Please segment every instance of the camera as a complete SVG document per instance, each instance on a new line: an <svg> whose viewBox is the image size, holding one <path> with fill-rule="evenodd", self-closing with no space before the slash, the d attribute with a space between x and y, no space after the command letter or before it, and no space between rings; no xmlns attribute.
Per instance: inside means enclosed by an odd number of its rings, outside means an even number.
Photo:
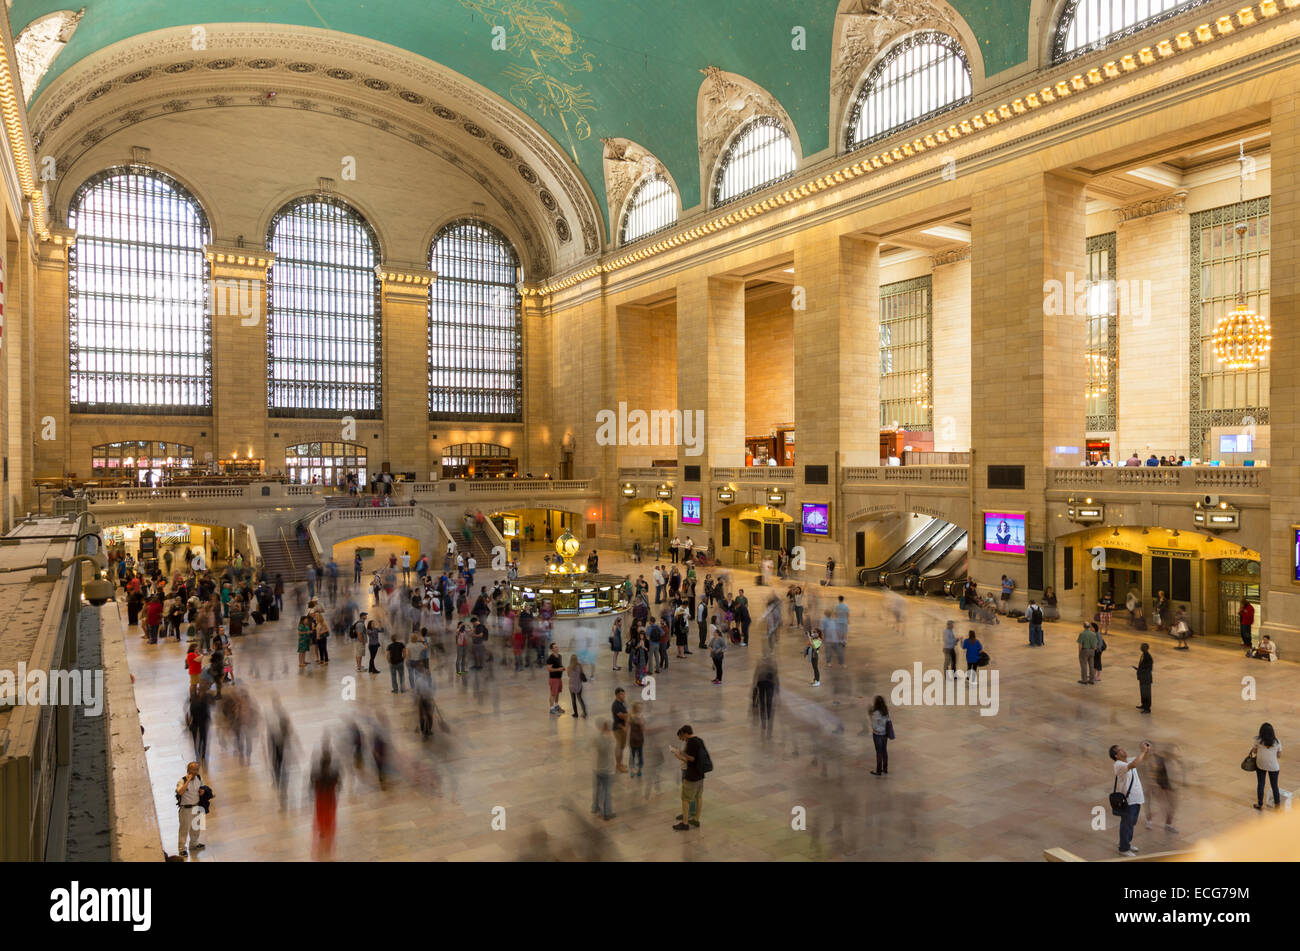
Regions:
<svg viewBox="0 0 1300 951"><path fill-rule="evenodd" d="M83 594L85 598L91 605L100 606L113 599L114 591L114 584L108 580L99 578L87 579L83 584Z"/></svg>

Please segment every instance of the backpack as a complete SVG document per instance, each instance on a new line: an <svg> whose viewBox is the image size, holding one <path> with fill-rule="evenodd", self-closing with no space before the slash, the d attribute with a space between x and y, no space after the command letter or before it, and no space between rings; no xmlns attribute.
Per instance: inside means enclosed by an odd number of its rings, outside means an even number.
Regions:
<svg viewBox="0 0 1300 951"><path fill-rule="evenodd" d="M713 764L710 756L702 740L700 742L700 769L702 774L707 774L713 770Z"/></svg>

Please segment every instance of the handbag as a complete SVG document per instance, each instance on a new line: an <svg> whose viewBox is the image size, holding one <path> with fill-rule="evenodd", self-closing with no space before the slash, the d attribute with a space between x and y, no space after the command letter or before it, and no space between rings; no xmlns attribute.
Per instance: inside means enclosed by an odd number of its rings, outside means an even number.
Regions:
<svg viewBox="0 0 1300 951"><path fill-rule="evenodd" d="M1257 762L1257 758L1256 754L1252 752L1245 757L1242 762L1240 767L1243 771L1254 772L1258 769Z"/></svg>
<svg viewBox="0 0 1300 951"><path fill-rule="evenodd" d="M892 718L889 718L886 723L886 733L887 739L891 740L891 741L896 739Z"/></svg>
<svg viewBox="0 0 1300 951"><path fill-rule="evenodd" d="M1115 779L1112 793L1108 796L1112 814L1118 816L1124 816L1129 806L1128 795L1131 791L1133 783L1136 777L1131 776L1128 788L1124 794L1117 791L1118 775Z"/></svg>

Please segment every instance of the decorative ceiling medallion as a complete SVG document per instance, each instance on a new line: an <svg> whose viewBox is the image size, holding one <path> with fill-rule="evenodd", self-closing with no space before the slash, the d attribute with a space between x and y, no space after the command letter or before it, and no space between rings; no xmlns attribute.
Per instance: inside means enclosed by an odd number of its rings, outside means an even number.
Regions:
<svg viewBox="0 0 1300 951"><path fill-rule="evenodd" d="M558 204L553 195L545 189L539 190L539 198L546 209L553 212L557 210Z"/></svg>
<svg viewBox="0 0 1300 951"><path fill-rule="evenodd" d="M51 122L48 128L51 131L55 129L73 113L75 106L69 106L55 117Z"/></svg>
<svg viewBox="0 0 1300 951"><path fill-rule="evenodd" d="M237 64L234 59L216 59L205 64L208 69L215 70L224 70L232 68Z"/></svg>
<svg viewBox="0 0 1300 951"><path fill-rule="evenodd" d="M182 100L174 99L163 103L162 107L164 111L174 113L180 112L186 109L189 105L189 100Z"/></svg>
<svg viewBox="0 0 1300 951"><path fill-rule="evenodd" d="M353 72L340 68L333 68L325 70L325 75L331 78L339 80L352 80L354 76Z"/></svg>
<svg viewBox="0 0 1300 951"><path fill-rule="evenodd" d="M86 96L86 102L94 101L111 91L113 85L109 84L103 84L90 91Z"/></svg>
<svg viewBox="0 0 1300 951"><path fill-rule="evenodd" d="M171 75L187 72L193 68L194 64L187 62L178 62L163 68L163 72ZM100 87L107 91L107 87Z"/></svg>
<svg viewBox="0 0 1300 951"><path fill-rule="evenodd" d="M536 173L531 167L526 164L520 164L517 168L520 175L524 180L530 184L536 184L538 180Z"/></svg>
<svg viewBox="0 0 1300 951"><path fill-rule="evenodd" d="M425 103L425 98L417 93L405 90L404 90L399 93L400 98L409 103L419 105Z"/></svg>
<svg viewBox="0 0 1300 951"><path fill-rule="evenodd" d="M556 232L562 241L567 242L571 239L571 229L567 222L564 218L558 218L555 223Z"/></svg>
<svg viewBox="0 0 1300 951"><path fill-rule="evenodd" d="M295 62L288 64L287 69L292 72L299 73L311 73L315 71L316 65L303 62Z"/></svg>
<svg viewBox="0 0 1300 951"><path fill-rule="evenodd" d="M480 127L472 122L466 121L462 126L467 133L477 138L484 138L486 135L485 131Z"/></svg>
<svg viewBox="0 0 1300 951"><path fill-rule="evenodd" d="M382 80L373 78L368 78L363 81L363 85L373 90L380 91L387 91L391 88L390 84Z"/></svg>
<svg viewBox="0 0 1300 951"><path fill-rule="evenodd" d="M152 70L139 70L124 77L123 82L128 83L135 83L145 79L152 75Z"/></svg>
<svg viewBox="0 0 1300 951"><path fill-rule="evenodd" d="M498 141L493 141L493 148L496 153L503 158L509 161L515 158L513 150L503 143Z"/></svg>
<svg viewBox="0 0 1300 951"><path fill-rule="evenodd" d="M247 64L249 68L256 69L269 69L275 67L277 64L275 60L263 58L249 60Z"/></svg>
<svg viewBox="0 0 1300 951"><path fill-rule="evenodd" d="M457 114L450 109L440 104L436 104L431 108L434 114L445 120L454 121L458 118Z"/></svg>

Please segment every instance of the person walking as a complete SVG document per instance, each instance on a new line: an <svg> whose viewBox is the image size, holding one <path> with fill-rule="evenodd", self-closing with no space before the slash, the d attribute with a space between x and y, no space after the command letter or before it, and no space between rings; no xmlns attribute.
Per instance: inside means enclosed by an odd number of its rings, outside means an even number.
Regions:
<svg viewBox="0 0 1300 951"><path fill-rule="evenodd" d="M769 655L763 658L756 669L751 703L758 711L761 731L766 738L771 738L774 720L774 700L779 688L779 677L774 657Z"/></svg>
<svg viewBox="0 0 1300 951"><path fill-rule="evenodd" d="M602 719L599 725L599 733L593 738L592 745L595 757L592 809L592 815L600 815L607 821L615 818L612 803L612 789L615 770L615 760L614 741L609 722Z"/></svg>
<svg viewBox="0 0 1300 951"><path fill-rule="evenodd" d="M176 785L176 793L178 808L178 855L188 858L190 845L197 850L204 847L199 842L205 820L201 817L199 805L202 785L198 762L189 762L185 776Z"/></svg>
<svg viewBox="0 0 1300 951"><path fill-rule="evenodd" d="M1026 613L1029 629L1029 646L1044 646L1044 641L1042 625L1044 619L1042 610L1035 599L1030 599Z"/></svg>
<svg viewBox="0 0 1300 951"><path fill-rule="evenodd" d="M978 669L983 646L977 638L974 629L968 631L968 637L962 642L962 646L967 664L966 676L971 683L976 682Z"/></svg>
<svg viewBox="0 0 1300 951"><path fill-rule="evenodd" d="M367 632L367 646L369 655L368 672L373 675L380 672L375 665L375 659L380 648L383 629L376 620L371 620L368 625Z"/></svg>
<svg viewBox="0 0 1300 951"><path fill-rule="evenodd" d="M958 669L956 651L959 641L955 631L955 621L948 620L942 633L945 678L955 677Z"/></svg>
<svg viewBox="0 0 1300 951"><path fill-rule="evenodd" d="M583 718L587 718L587 710L583 693L583 686L586 681L587 677L576 653L571 655L567 670L569 689L571 700L573 718L578 718L578 708L581 704Z"/></svg>
<svg viewBox="0 0 1300 951"><path fill-rule="evenodd" d="M681 794L683 810L672 829L678 831L688 831L692 828L699 828L702 811L703 782L705 774L713 768L703 741L694 734L691 725L684 725L677 731L677 738L685 743L682 751L670 746L670 750L683 765Z"/></svg>
<svg viewBox="0 0 1300 951"><path fill-rule="evenodd" d="M1123 783L1125 802L1119 811L1120 821L1118 850L1120 854L1134 858L1139 851L1131 844L1140 810L1144 800L1142 784L1137 769L1151 753L1152 747L1149 742L1143 742L1142 751L1138 756L1130 758L1125 750L1116 744L1109 747L1109 755L1114 767L1113 793L1118 792Z"/></svg>
<svg viewBox="0 0 1300 951"><path fill-rule="evenodd" d="M814 628L812 632L806 635L808 642L805 652L809 659L813 673L813 679L810 685L815 687L820 686L819 657L822 644L822 632L820 628Z"/></svg>
<svg viewBox="0 0 1300 951"><path fill-rule="evenodd" d="M640 778L643 772L644 764L644 752L645 718L643 714L641 704L633 704L632 710L627 722L628 750L628 766L630 778Z"/></svg>
<svg viewBox="0 0 1300 951"><path fill-rule="evenodd" d="M1150 653L1149 644L1144 642L1140 646L1141 655L1138 664L1135 668L1139 685L1141 703L1137 707L1141 712L1149 714L1151 710L1151 694L1153 659Z"/></svg>
<svg viewBox="0 0 1300 951"><path fill-rule="evenodd" d="M1103 635L1109 634L1109 626L1115 605L1113 593L1108 589L1099 599L1097 603L1099 628L1099 633Z"/></svg>
<svg viewBox="0 0 1300 951"><path fill-rule="evenodd" d="M1260 727L1249 756L1255 759L1255 769L1257 780L1257 797L1254 806L1255 810L1262 810L1264 801L1266 775L1271 786L1274 808L1280 807L1279 778L1280 769L1279 758L1282 746L1271 723L1265 722Z"/></svg>
<svg viewBox="0 0 1300 951"><path fill-rule="evenodd" d="M1100 630L1098 624L1094 622L1091 627L1097 639L1097 648L1094 655L1094 682L1099 683L1102 679L1102 654L1108 648L1104 637Z"/></svg>
<svg viewBox="0 0 1300 951"><path fill-rule="evenodd" d="M620 687L615 690L615 698L611 706L611 718L612 730L616 744L615 759L615 767L617 772L626 772L628 768L623 765L623 751L627 742L629 714L625 699L625 689Z"/></svg>
<svg viewBox="0 0 1300 951"><path fill-rule="evenodd" d="M1155 783L1152 789L1152 801L1148 805L1145 826L1149 831L1153 825L1153 816L1158 806L1163 804L1166 816L1165 831L1175 835L1180 831L1172 824L1176 805L1176 796L1174 786L1174 777L1177 758L1172 754L1161 755L1152 753L1150 757L1153 776Z"/></svg>
<svg viewBox="0 0 1300 951"><path fill-rule="evenodd" d="M1091 684L1095 683L1094 674L1094 668L1098 639L1091 625L1085 624L1076 639L1078 646L1078 654L1080 669L1080 684Z"/></svg>
<svg viewBox="0 0 1300 951"><path fill-rule="evenodd" d="M723 662L727 644L726 640L714 625L713 635L708 644L708 647L716 675L712 681L713 685L721 685L723 673Z"/></svg>
<svg viewBox="0 0 1300 951"><path fill-rule="evenodd" d="M887 747L888 741L894 737L892 721L884 697L878 695L874 698L870 712L870 721L876 757L876 769L870 774L879 776L888 774L888 758Z"/></svg>
<svg viewBox="0 0 1300 951"><path fill-rule="evenodd" d="M338 769L333 765L331 751L327 747L322 750L313 770L311 781L314 797L314 828L313 859L330 858L333 850L336 825L337 797L340 775Z"/></svg>

